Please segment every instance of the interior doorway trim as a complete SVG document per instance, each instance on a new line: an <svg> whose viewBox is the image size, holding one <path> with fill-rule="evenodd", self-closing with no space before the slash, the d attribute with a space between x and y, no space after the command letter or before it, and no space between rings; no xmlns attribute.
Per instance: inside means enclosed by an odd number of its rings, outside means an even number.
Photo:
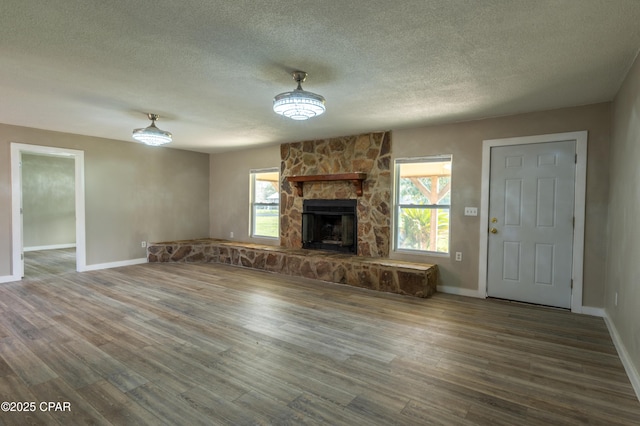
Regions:
<svg viewBox="0 0 640 426"><path fill-rule="evenodd" d="M490 170L490 156L492 147L576 140L576 172L575 181L574 216L575 220L573 242L572 274L573 286L571 296L571 312L582 313L584 245L584 238L586 195L587 143L588 131L572 132L488 140L483 141L482 155L480 225L479 264L479 278L478 291L481 297L487 297L488 237Z"/></svg>
<svg viewBox="0 0 640 426"><path fill-rule="evenodd" d="M23 246L23 238L21 214L22 196L22 186L21 157L23 153L70 158L74 158L75 170L75 206L76 228L76 271L81 272L86 270L85 202L84 183L84 151L69 149L34 145L11 142L11 171L12 193L12 279L16 281L21 280L24 273Z"/></svg>

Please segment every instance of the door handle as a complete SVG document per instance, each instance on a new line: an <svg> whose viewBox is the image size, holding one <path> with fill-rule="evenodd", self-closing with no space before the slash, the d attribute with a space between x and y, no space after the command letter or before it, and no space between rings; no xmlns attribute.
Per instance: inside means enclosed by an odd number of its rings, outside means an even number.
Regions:
<svg viewBox="0 0 640 426"><path fill-rule="evenodd" d="M498 230L496 228L492 227L491 229L490 227L490 232L493 234L497 234L498 232Z"/></svg>

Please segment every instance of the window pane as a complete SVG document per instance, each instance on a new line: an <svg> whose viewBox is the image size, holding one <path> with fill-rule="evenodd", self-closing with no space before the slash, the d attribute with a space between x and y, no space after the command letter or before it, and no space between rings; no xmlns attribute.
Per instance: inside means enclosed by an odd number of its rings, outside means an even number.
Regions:
<svg viewBox="0 0 640 426"><path fill-rule="evenodd" d="M399 171L398 192L398 204L430 205L441 204L450 205L450 190L451 160L443 160L441 161L426 161L411 163L400 163L398 166Z"/></svg>
<svg viewBox="0 0 640 426"><path fill-rule="evenodd" d="M278 237L278 232L279 210L277 206L254 205L254 225L253 234L257 236Z"/></svg>
<svg viewBox="0 0 640 426"><path fill-rule="evenodd" d="M451 180L450 176L443 176L438 178L438 197L439 199L437 203L438 204L450 205L451 201L450 180Z"/></svg>
<svg viewBox="0 0 640 426"><path fill-rule="evenodd" d="M431 217L431 209L422 209L400 208L398 218L398 229L397 227L398 237L397 248L401 249L422 250L427 250L429 242L430 223Z"/></svg>
<svg viewBox="0 0 640 426"><path fill-rule="evenodd" d="M449 238L450 234L449 230L450 218L450 209L437 209L437 226L436 247L435 251L445 253L449 253Z"/></svg>
<svg viewBox="0 0 640 426"><path fill-rule="evenodd" d="M430 188L430 181L426 182L421 181L419 178L400 178L399 186L400 204L411 204L418 205L429 204L428 199L423 192L428 185Z"/></svg>
<svg viewBox="0 0 640 426"><path fill-rule="evenodd" d="M255 173L254 192L255 190L254 199L254 203L279 203L279 176L277 172L269 172L267 173Z"/></svg>
<svg viewBox="0 0 640 426"><path fill-rule="evenodd" d="M411 208L399 208L397 234L398 232L397 249L403 249L416 250L449 253L449 209Z"/></svg>

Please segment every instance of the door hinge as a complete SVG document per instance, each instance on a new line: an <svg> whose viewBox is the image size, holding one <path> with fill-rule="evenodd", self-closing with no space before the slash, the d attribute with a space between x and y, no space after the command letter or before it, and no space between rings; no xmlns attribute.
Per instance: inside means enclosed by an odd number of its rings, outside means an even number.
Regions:
<svg viewBox="0 0 640 426"><path fill-rule="evenodd" d="M572 227L575 228L575 215L572 219Z"/></svg>
<svg viewBox="0 0 640 426"><path fill-rule="evenodd" d="M575 154L574 163L577 164L577 158L578 160L577 154Z"/></svg>
<svg viewBox="0 0 640 426"><path fill-rule="evenodd" d="M571 287L569 288L573 289L573 280L571 280Z"/></svg>

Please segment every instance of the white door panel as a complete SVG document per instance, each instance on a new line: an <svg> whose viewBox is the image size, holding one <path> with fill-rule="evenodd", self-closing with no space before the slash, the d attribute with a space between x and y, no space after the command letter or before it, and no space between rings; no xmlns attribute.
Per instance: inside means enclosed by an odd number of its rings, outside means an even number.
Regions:
<svg viewBox="0 0 640 426"><path fill-rule="evenodd" d="M491 148L491 164L489 196L489 226L490 230L488 248L487 287L489 296L567 308L571 307L571 286L575 168L576 141L561 141L546 143L495 147Z"/></svg>

